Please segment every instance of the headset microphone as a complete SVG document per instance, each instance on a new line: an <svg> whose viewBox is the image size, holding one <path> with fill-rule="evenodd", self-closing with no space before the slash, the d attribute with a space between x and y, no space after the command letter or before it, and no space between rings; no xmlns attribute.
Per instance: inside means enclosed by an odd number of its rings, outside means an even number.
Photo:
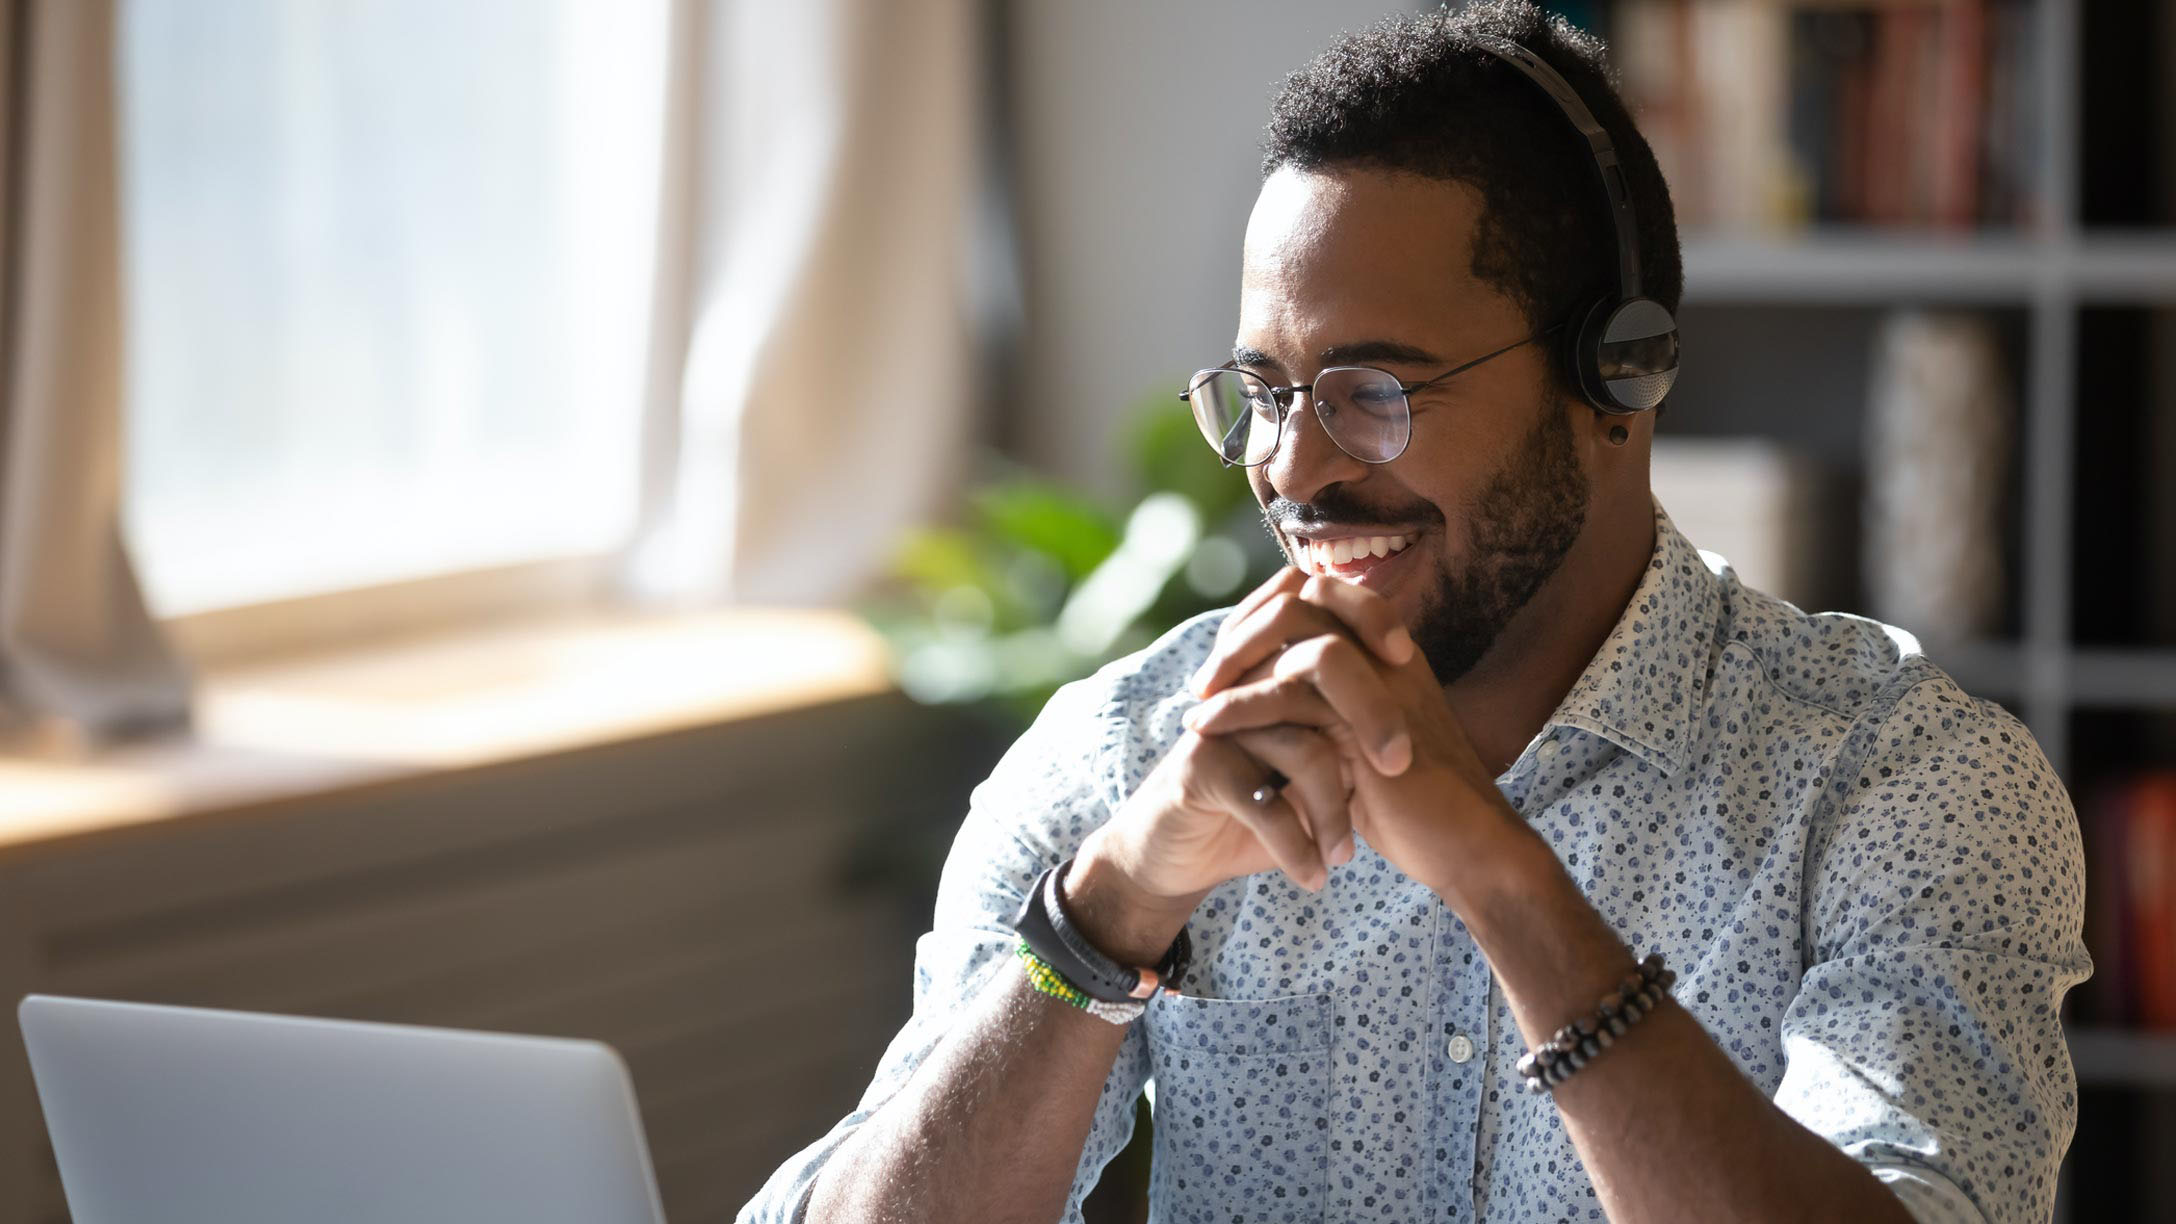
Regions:
<svg viewBox="0 0 2176 1224"><path fill-rule="evenodd" d="M1678 330L1670 309L1643 295L1636 219L1612 140L1567 81L1552 67L1517 42L1484 35L1475 42L1541 86L1588 143L1614 218L1618 259L1618 293L1604 296L1581 308L1564 328L1568 364L1584 397L1599 411L1622 415L1655 408L1672 387L1678 372Z"/></svg>

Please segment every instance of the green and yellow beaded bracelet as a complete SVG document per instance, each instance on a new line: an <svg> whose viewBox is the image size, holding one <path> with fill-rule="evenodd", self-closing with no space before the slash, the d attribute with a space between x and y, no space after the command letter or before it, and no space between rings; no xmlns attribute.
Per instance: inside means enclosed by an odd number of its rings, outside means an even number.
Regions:
<svg viewBox="0 0 2176 1224"><path fill-rule="evenodd" d="M1123 1025L1136 1019L1146 1010L1143 1002L1115 1003L1095 999L1083 992L1054 967L1038 955L1024 939L1017 946L1016 951L1031 987L1038 992L1057 999L1114 1024Z"/></svg>

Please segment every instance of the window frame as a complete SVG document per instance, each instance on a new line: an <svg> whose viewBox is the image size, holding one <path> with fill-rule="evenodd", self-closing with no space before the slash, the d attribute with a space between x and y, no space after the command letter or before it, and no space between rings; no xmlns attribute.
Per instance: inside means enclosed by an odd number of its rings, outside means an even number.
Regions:
<svg viewBox="0 0 2176 1224"><path fill-rule="evenodd" d="M624 553L611 551L443 572L410 579L210 609L158 618L178 650L195 666L218 669L341 649L399 638L482 628L492 625L605 611L626 603L614 594Z"/></svg>

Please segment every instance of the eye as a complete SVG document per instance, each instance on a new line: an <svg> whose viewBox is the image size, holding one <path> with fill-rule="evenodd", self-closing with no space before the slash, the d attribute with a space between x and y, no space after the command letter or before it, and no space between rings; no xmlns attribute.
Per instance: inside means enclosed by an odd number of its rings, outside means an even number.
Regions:
<svg viewBox="0 0 2176 1224"><path fill-rule="evenodd" d="M1352 398L1356 407L1371 411L1385 410L1395 404L1403 395L1402 389L1395 384L1370 382L1361 386L1354 391Z"/></svg>

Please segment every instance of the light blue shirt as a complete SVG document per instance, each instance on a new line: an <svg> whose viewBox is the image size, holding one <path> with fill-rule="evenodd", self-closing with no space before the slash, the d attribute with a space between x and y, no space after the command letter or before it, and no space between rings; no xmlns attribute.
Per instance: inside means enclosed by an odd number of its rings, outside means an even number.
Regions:
<svg viewBox="0 0 2176 1224"><path fill-rule="evenodd" d="M1658 950L1679 975L1672 993L1764 1095L1886 1181L1921 1221L2046 1221L2076 1117L2076 1079L2058 1021L2062 996L2093 969L2082 941L2084 870L2078 823L2066 792L2026 728L2002 706L1967 695L1900 630L1857 615L1807 612L1742 584L1724 558L1695 549L1658 504L1651 565L1598 653L1498 785L1637 956ZM1192 917L1195 964L1180 998L1159 997L1128 1031L1098 1103L1064 1218L1079 1221L1081 1200L1130 1136L1135 1095L1148 1088L1156 1120L1150 1220L1163 1224L1245 1221L1602 1221L1603 1209L1550 1096L1526 1093L1513 1065L1526 1048L1501 989L1458 915L1363 842L1318 895L1273 872L1227 881ZM797 1221L821 1162L898 1090L972 995L1017 966L1009 922L1035 876L1075 852L1183 734L1187 679L1207 656L1226 608L1199 616L1059 692L978 788L943 872L932 929L917 942L913 1017L890 1044L858 1108L780 1168L739 1220ZM1701 1177L1701 1153L1687 1152L1682 1175Z"/></svg>

